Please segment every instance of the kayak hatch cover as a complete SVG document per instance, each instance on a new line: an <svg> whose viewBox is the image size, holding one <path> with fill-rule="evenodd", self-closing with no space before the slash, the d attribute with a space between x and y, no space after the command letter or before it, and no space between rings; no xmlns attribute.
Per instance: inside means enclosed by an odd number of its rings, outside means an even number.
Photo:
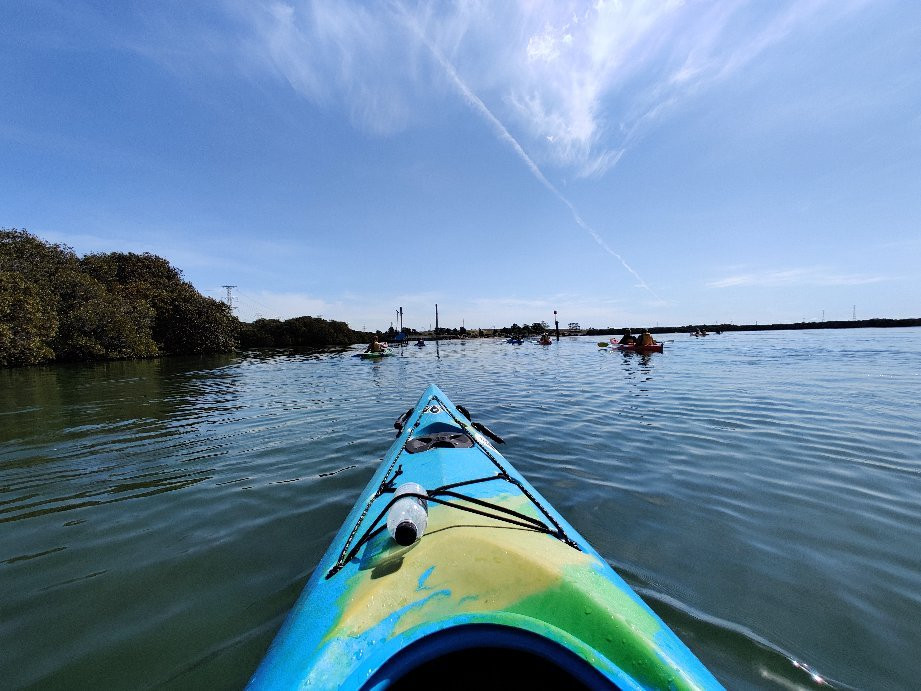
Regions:
<svg viewBox="0 0 921 691"><path fill-rule="evenodd" d="M397 438L309 580L248 686L253 689L331 688L368 689L428 687L535 688L722 689L711 673L587 542L492 446L502 439L454 405L437 386L430 385L416 405L396 422ZM428 527L412 545L402 547L386 532L386 516L397 486L415 481L427 491Z"/></svg>

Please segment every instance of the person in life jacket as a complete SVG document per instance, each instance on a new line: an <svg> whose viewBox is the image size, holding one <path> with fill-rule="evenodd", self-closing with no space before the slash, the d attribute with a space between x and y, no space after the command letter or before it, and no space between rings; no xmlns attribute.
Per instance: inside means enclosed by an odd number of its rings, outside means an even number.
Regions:
<svg viewBox="0 0 921 691"><path fill-rule="evenodd" d="M385 345L379 342L377 335L372 336L372 341L365 350L366 353L376 353L381 352L385 350Z"/></svg>
<svg viewBox="0 0 921 691"><path fill-rule="evenodd" d="M634 344L638 341L632 334L630 329L625 329L623 335L620 340L618 344L625 345L629 345Z"/></svg>
<svg viewBox="0 0 921 691"><path fill-rule="evenodd" d="M644 329L642 333L637 341L637 345L642 347L649 346L657 345L657 342L653 338L648 329Z"/></svg>

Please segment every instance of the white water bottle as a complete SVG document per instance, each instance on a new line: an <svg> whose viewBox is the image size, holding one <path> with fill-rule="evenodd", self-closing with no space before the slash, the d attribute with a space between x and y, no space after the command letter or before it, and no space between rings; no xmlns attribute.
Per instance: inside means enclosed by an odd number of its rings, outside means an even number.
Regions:
<svg viewBox="0 0 921 691"><path fill-rule="evenodd" d="M406 546L411 545L422 536L427 524L427 511L425 499L409 496L398 499L390 508L387 518L387 528L390 535L399 545ZM395 498L408 493L426 496L426 490L419 484L412 482L401 484L395 491Z"/></svg>

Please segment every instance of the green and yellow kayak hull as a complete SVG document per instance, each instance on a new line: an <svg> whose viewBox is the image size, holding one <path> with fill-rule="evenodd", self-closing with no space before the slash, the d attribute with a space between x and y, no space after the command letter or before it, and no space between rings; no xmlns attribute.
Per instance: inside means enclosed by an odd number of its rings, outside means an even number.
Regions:
<svg viewBox="0 0 921 691"><path fill-rule="evenodd" d="M692 689L721 688L718 682L667 626L489 442L490 431L469 421L436 386L429 386L414 409L401 419L401 431L302 593L250 683L251 688L382 688L426 680L438 688L438 674L456 680L468 673L490 687L500 671L514 681L535 680L574 687ZM399 546L382 527L395 487L405 482L419 482L429 493L427 527L421 538L408 547Z"/></svg>

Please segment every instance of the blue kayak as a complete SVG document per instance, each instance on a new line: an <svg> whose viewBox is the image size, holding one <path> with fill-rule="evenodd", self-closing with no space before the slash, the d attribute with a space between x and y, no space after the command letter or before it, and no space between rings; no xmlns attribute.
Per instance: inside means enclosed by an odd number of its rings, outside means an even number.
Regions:
<svg viewBox="0 0 921 691"><path fill-rule="evenodd" d="M501 439L432 385L395 424L399 434L314 572L250 682L251 689L335 688L370 689L427 687L685 689L722 689L711 673L566 520L494 448ZM419 526L401 518L395 532L388 530L387 521L409 501Z"/></svg>

